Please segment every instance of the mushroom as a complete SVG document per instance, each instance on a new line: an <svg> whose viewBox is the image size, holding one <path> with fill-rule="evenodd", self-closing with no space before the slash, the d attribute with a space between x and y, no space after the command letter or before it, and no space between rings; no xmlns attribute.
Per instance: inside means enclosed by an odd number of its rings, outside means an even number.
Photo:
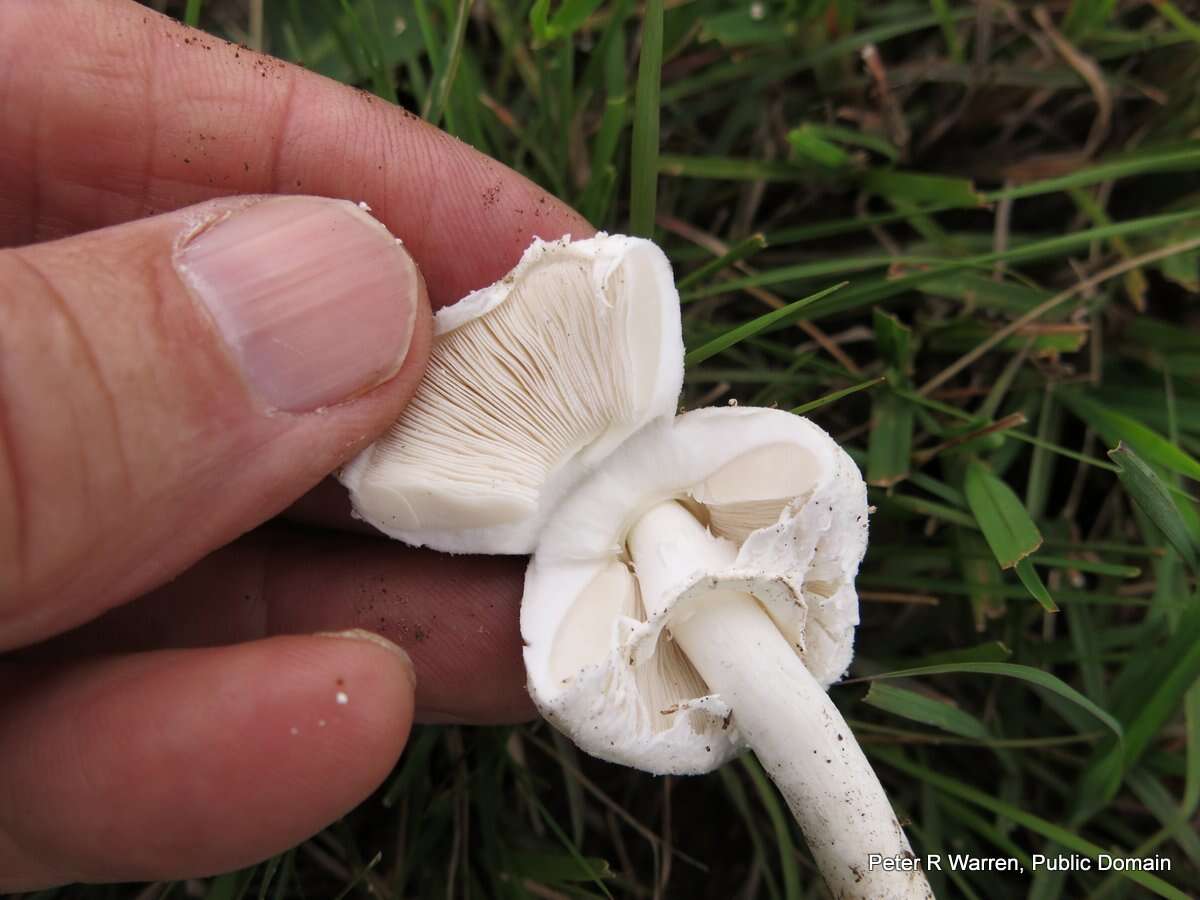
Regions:
<svg viewBox="0 0 1200 900"><path fill-rule="evenodd" d="M840 898L932 898L901 827L873 770L826 690L848 668L859 610L853 581L866 546L868 510L864 483L854 463L819 426L784 411L733 407L692 411L670 422L654 423L628 441L570 494L546 523L526 576L521 622L530 693L545 717L591 754L659 774L692 774L713 770L747 745L753 749L793 812L833 896ZM901 862L889 867L868 865L872 855Z"/></svg>
<svg viewBox="0 0 1200 900"><path fill-rule="evenodd" d="M534 241L515 268L501 280L437 312L434 343L424 379L402 416L387 433L344 467L339 476L349 490L355 514L388 535L411 544L456 553L531 553L547 516L574 484L648 421L674 415L683 377L683 350L678 297L668 261L660 249L648 240L602 233L587 240Z"/></svg>
<svg viewBox="0 0 1200 900"><path fill-rule="evenodd" d="M650 241L602 234L585 241L534 242L510 275L437 313L434 345L425 378L399 421L341 472L357 515L399 540L448 552L535 553L527 571L520 619L530 694L547 718L593 755L660 774L709 772L749 745L786 798L835 897L842 898L924 898L932 896L882 787L826 690L849 666L858 611L853 581L867 543L866 487L854 463L822 430L807 420L778 410L731 408L698 410L673 419L683 373L679 302L666 256Z"/></svg>

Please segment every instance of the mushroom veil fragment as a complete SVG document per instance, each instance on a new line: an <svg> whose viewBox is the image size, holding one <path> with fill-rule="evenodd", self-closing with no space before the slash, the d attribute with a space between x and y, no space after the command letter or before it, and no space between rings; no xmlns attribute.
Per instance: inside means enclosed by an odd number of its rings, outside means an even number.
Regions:
<svg viewBox="0 0 1200 900"><path fill-rule="evenodd" d="M787 801L834 896L841 898L922 898L932 896L922 873L869 869L868 854L911 858L911 848L874 772L825 688L843 675L850 661L859 608L853 580L866 547L868 510L864 483L854 463L818 426L783 411L749 408L700 409L648 427L630 440L567 498L548 522L526 575L521 622L530 692L546 718L596 756L657 773L697 773L712 770L746 746L751 746Z"/></svg>
<svg viewBox="0 0 1200 900"><path fill-rule="evenodd" d="M683 377L683 352L678 299L669 262L657 245L644 239L602 234L588 240L535 241L515 268L499 282L471 294L436 315L434 345L424 379L404 413L384 437L364 450L339 475L349 490L355 514L388 535L417 546L458 553L531 553L546 516L573 485L628 437L652 419L674 415Z"/></svg>

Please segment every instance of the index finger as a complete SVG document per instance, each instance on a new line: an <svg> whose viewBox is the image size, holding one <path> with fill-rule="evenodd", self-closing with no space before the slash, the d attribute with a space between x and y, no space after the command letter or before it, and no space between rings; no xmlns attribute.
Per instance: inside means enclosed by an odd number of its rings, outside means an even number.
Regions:
<svg viewBox="0 0 1200 900"><path fill-rule="evenodd" d="M519 174L381 99L192 29L127 0L46 1L0 5L0 247L59 237L238 193L306 193L363 201L405 244L423 272L435 308L503 276L534 237L587 236L594 231L582 217Z"/></svg>

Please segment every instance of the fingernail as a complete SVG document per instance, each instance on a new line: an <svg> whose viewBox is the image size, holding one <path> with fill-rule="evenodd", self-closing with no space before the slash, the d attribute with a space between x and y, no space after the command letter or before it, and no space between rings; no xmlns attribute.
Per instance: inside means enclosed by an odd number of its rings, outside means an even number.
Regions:
<svg viewBox="0 0 1200 900"><path fill-rule="evenodd" d="M350 202L311 197L271 198L240 209L195 235L177 252L176 268L203 302L252 389L272 408L303 413L346 400L387 380L399 369L409 348L418 305L420 275L406 251L379 222Z"/></svg>
<svg viewBox="0 0 1200 900"><path fill-rule="evenodd" d="M358 641L375 645L389 651L402 659L409 679L415 689L416 683L415 670L410 656L401 647L379 634L363 629L359 628L333 632L318 632L313 636Z"/></svg>

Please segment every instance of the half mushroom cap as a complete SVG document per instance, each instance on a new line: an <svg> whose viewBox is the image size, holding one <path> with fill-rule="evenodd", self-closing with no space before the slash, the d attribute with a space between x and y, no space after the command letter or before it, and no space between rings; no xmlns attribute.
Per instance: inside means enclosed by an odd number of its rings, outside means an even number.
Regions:
<svg viewBox="0 0 1200 900"><path fill-rule="evenodd" d="M642 239L602 233L587 240L534 241L515 268L502 279L437 313L434 344L424 380L403 414L386 435L345 466L339 476L349 490L355 515L405 543L456 553L531 553L550 513L574 485L641 427L653 420L674 415L684 372L678 295L668 260L655 243Z"/></svg>
<svg viewBox="0 0 1200 900"><path fill-rule="evenodd" d="M657 773L695 774L716 768L744 747L729 703L709 688L669 633L701 605L732 594L752 595L822 688L841 677L850 663L859 607L853 581L866 547L868 511L865 486L853 460L815 423L782 411L730 407L698 410L651 426L630 440L568 498L549 521L527 572L521 618L530 693L544 715L592 755ZM650 513L672 499L706 530L707 548L699 551L671 543L672 524L666 522L663 540L647 545L635 567L633 539ZM665 566L670 575L657 575L648 587L643 576Z"/></svg>

